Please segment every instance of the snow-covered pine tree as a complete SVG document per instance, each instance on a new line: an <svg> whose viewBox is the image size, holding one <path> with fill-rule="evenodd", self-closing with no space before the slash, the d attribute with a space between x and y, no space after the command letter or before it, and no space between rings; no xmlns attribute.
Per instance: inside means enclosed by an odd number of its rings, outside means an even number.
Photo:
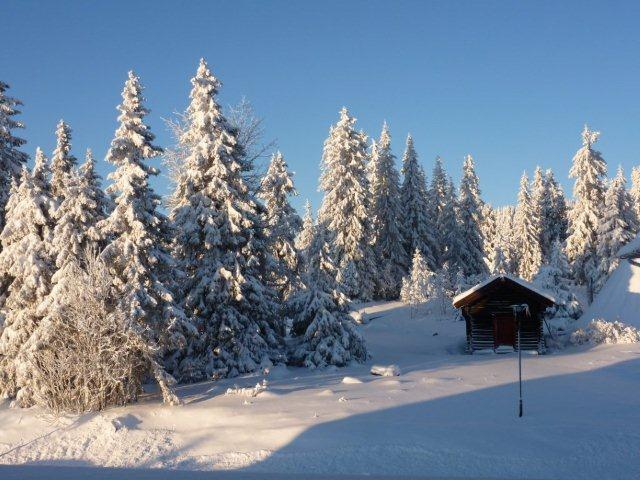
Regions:
<svg viewBox="0 0 640 480"><path fill-rule="evenodd" d="M376 297L384 299L393 299L398 297L402 279L408 267L408 259L407 254L404 250L400 219L402 211L400 200L400 185L399 174L395 165L395 157L391 151L391 138L385 121L380 138L370 160L371 170L371 208L373 248L377 265Z"/></svg>
<svg viewBox="0 0 640 480"><path fill-rule="evenodd" d="M145 330L148 341L157 345L159 357L184 348L189 337L196 334L195 328L174 300L172 290L174 280L178 276L168 249L172 234L167 218L157 210L162 201L149 184L150 177L158 174L158 170L147 163L148 159L159 156L163 150L153 144L155 136L144 122L149 110L144 106L143 89L139 79L133 72L129 72L122 94L122 102L118 107L120 114L118 118L119 124L106 159L117 168L108 178L113 182L106 191L115 197L115 207L108 217L98 224L98 229L106 240L106 246L100 256L113 278L116 297L121 311L136 325ZM175 371L176 365L170 361L169 368Z"/></svg>
<svg viewBox="0 0 640 480"><path fill-rule="evenodd" d="M212 377L231 376L253 371L263 364L281 359L283 326L278 316L277 293L263 281L268 253L261 226L257 201L244 182L241 162L243 155L235 135L235 129L230 126L215 98L221 84L212 74L205 61L201 59L196 75L192 80L191 101L186 114L187 127L180 141L190 149L173 195L171 216L176 232L174 253L186 275L184 286L184 309L197 321L201 335L190 345L182 367L181 378L195 380Z"/></svg>
<svg viewBox="0 0 640 480"><path fill-rule="evenodd" d="M31 406L33 393L32 374L28 360L28 355L30 339L36 330L41 319L38 309L41 303L49 293L51 276L54 270L47 246L51 222L50 213L53 207L49 194L37 186L31 173L24 166L19 183L14 181L6 210L6 224L0 236L2 247L0 254L0 271L8 286L3 307L4 325L0 339L0 396L6 398L15 398L19 406ZM37 165L45 162L44 156L39 149L35 157Z"/></svg>
<svg viewBox="0 0 640 480"><path fill-rule="evenodd" d="M100 188L99 178L93 169L93 159L89 151L86 165L82 165L82 172L74 169L69 172L66 177L62 199L55 212L55 225L51 242L53 256L57 269L62 270L70 262L81 261L85 253L89 251L96 252L100 247L98 240L100 236L96 227L106 217L106 200L104 194ZM55 274L53 282L56 283Z"/></svg>
<svg viewBox="0 0 640 480"><path fill-rule="evenodd" d="M515 226L516 209L512 206L507 206L495 210L496 216L496 239L495 241L496 247L499 247L503 256L503 262L504 273L511 274L517 274L519 262L519 243ZM494 252L494 270L496 262Z"/></svg>
<svg viewBox="0 0 640 480"><path fill-rule="evenodd" d="M364 340L357 330L345 307L345 302L341 300L342 294L336 290L336 271L327 239L328 235L325 226L321 224L316 227L316 231L308 251L308 260L303 278L306 287L293 295L289 301L289 310L294 313L291 334L294 339L290 362L295 365L303 365L310 368L323 367L329 365L343 366L352 361L362 362L369 358Z"/></svg>
<svg viewBox="0 0 640 480"><path fill-rule="evenodd" d="M548 205L549 209L546 213L546 221L547 225L545 229L548 236L545 239L545 248L550 252L550 246L557 240L563 245L568 235L567 203L564 192L561 186L556 180L552 171L549 169L545 172L544 183L545 194L549 199Z"/></svg>
<svg viewBox="0 0 640 480"><path fill-rule="evenodd" d="M495 263L496 243L497 239L496 224L496 215L495 211L491 205L485 202L482 207L481 219L482 217L481 232L483 241L484 259L489 271L491 271L491 266Z"/></svg>
<svg viewBox="0 0 640 480"><path fill-rule="evenodd" d="M460 253L460 266L467 277L482 275L488 271L484 258L484 249L481 228L483 222L482 215L483 202L480 196L480 190L472 156L466 155L463 166L463 174L460 185L458 200L458 230L460 237L461 248Z"/></svg>
<svg viewBox="0 0 640 480"><path fill-rule="evenodd" d="M52 215L51 236L48 248L56 270L51 279L52 287L50 293L40 307L40 312L47 320L43 326L48 327L48 321L57 315L68 294L71 278L77 271L77 266L83 263L87 254L96 256L103 247L103 237L97 225L106 218L109 201L101 188L101 179L95 170L95 162L91 152L88 148L85 163L78 169L72 169L66 177L62 199ZM44 189L48 189L47 181L49 173L46 162L36 162L33 173L34 181Z"/></svg>
<svg viewBox="0 0 640 480"><path fill-rule="evenodd" d="M582 309L577 299L573 293L575 286L572 281L570 267L564 251L562 243L557 239L553 242L547 262L541 266L538 273L534 279L533 283L552 294L557 301L557 305L554 309L552 314L554 318L567 319L577 319L582 313Z"/></svg>
<svg viewBox="0 0 640 480"><path fill-rule="evenodd" d="M599 259L599 273L596 284L596 290L600 289L610 274L618 266L618 259L617 254L621 247L634 238L634 231L636 222L630 195L626 189L626 181L622 167L618 167L616 176L610 181L605 195L603 215L598 230L598 236L597 255Z"/></svg>
<svg viewBox="0 0 640 480"><path fill-rule="evenodd" d="M404 240L404 248L407 253L419 250L430 268L435 268L437 264L438 240L435 235L434 219L429 216L429 205L425 174L419 163L412 136L408 134L406 142L406 148L403 156L402 165L403 180L400 191L400 202L402 206L401 227L401 233Z"/></svg>
<svg viewBox="0 0 640 480"><path fill-rule="evenodd" d="M434 235L436 238L437 251L434 253L438 266L442 267L445 249L442 226L443 224L444 212L447 200L448 178L443 166L441 158L437 155L432 173L430 188L428 192L429 214L434 227Z"/></svg>
<svg viewBox="0 0 640 480"><path fill-rule="evenodd" d="M23 103L19 100L8 96L5 92L9 89L9 85L0 80L0 231L4 225L5 207L9 197L11 186L13 181L18 179L23 165L25 165L28 159L28 155L18 149L25 144L27 141L14 135L12 130L24 128L23 124L14 118L21 113L18 109Z"/></svg>
<svg viewBox="0 0 640 480"><path fill-rule="evenodd" d="M441 239L443 247L443 255L441 259L443 263L448 263L451 269L456 272L462 268L462 249L463 247L459 231L458 216L457 217L458 203L455 187L451 178L448 178L445 196L445 201L440 222L438 228L441 234Z"/></svg>
<svg viewBox="0 0 640 480"><path fill-rule="evenodd" d="M552 208L550 192L548 190L548 186L543 173L541 167L537 166L535 170L530 189L531 203L531 216L536 225L536 228L539 233L539 245L543 263L550 252L553 236L552 226L549 222Z"/></svg>
<svg viewBox="0 0 640 480"><path fill-rule="evenodd" d="M358 289L342 292L351 299L367 300L372 298L376 273L371 245L370 204L369 185L366 175L366 135L354 129L355 119L349 115L347 109L343 108L340 113L340 119L330 130L329 136L325 142L321 167L320 190L325 193L318 217L318 222L326 225L338 276L345 277L344 269L353 268L358 279Z"/></svg>
<svg viewBox="0 0 640 480"><path fill-rule="evenodd" d="M542 262L542 256L540 246L540 233L539 228L540 222L540 218L534 207L531 196L529 182L526 172L524 172L521 178L518 196L518 204L516 210L515 227L519 241L519 252L520 256L518 268L518 275L526 280L530 280L537 274Z"/></svg>
<svg viewBox="0 0 640 480"><path fill-rule="evenodd" d="M113 208L113 201L105 193L102 187L102 177L97 173L95 160L91 149L87 149L84 163L79 166L79 173L81 180L82 189L95 207L88 215L92 215L93 219L90 223L95 225L109 214Z"/></svg>
<svg viewBox="0 0 640 480"><path fill-rule="evenodd" d="M493 246L493 251L491 255L490 273L493 275L497 275L508 274L509 266L504 254L502 247L498 244Z"/></svg>
<svg viewBox="0 0 640 480"><path fill-rule="evenodd" d="M417 305L427 302L431 297L433 292L431 290L434 273L430 268L423 255L419 250L415 250L413 256L410 274L403 279L401 293L401 300L412 305Z"/></svg>
<svg viewBox="0 0 640 480"><path fill-rule="evenodd" d="M73 169L77 164L77 160L71 153L71 128L61 119L56 128L56 146L51 159L51 191L54 201L61 203L64 197L65 188L67 180Z"/></svg>
<svg viewBox="0 0 640 480"><path fill-rule="evenodd" d="M304 270L308 256L308 252L315 234L315 224L312 212L312 207L310 201L307 199L305 203L305 212L302 219L302 227L295 241L295 246L301 261L301 270Z"/></svg>
<svg viewBox="0 0 640 480"><path fill-rule="evenodd" d="M635 213L635 215L639 222L636 229L640 228L640 166L635 166L637 167L633 167L631 174L631 187L629 191L631 197L633 209Z"/></svg>
<svg viewBox="0 0 640 480"><path fill-rule="evenodd" d="M289 196L297 195L293 181L293 175L289 170L282 153L278 152L272 156L267 173L261 182L258 195L263 200L265 209L265 233L269 252L275 260L274 270L269 274L282 299L286 299L292 291L298 288L300 261L295 245L295 239L302 226L302 222L298 214L289 202Z"/></svg>
<svg viewBox="0 0 640 480"><path fill-rule="evenodd" d="M607 169L607 165L601 154L592 147L599 137L600 133L591 130L585 125L582 135L583 146L578 150L573 159L573 164L570 170L570 178L576 178L573 193L574 200L569 215L569 234L566 244L566 253L573 271L574 277L580 285L586 285L590 304L593 300L599 268L599 260L597 254L598 241L597 231L603 215L605 186L604 182Z"/></svg>

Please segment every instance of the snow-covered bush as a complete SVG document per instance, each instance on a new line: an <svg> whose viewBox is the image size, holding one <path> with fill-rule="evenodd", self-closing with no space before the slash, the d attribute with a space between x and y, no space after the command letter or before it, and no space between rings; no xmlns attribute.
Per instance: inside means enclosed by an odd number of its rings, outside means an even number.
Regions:
<svg viewBox="0 0 640 480"><path fill-rule="evenodd" d="M587 343L594 344L615 344L620 343L624 344L640 342L640 330L632 326L626 325L624 323L617 321L610 322L602 319L594 319L589 324L586 329L578 329L570 335L570 342L575 345L579 345Z"/></svg>
<svg viewBox="0 0 640 480"><path fill-rule="evenodd" d="M55 412L69 412L76 413L99 410L112 406L125 404L136 400L141 392L144 380L150 376L154 377L160 386L164 401L171 404L179 403L171 389L172 379L157 362L157 350L148 343L147 336L117 308L113 293L112 280L105 265L93 256L88 255L83 267L76 262L69 263L56 287L62 299L56 311L43 320L31 353L28 358L32 372L34 388L33 397L35 403Z"/></svg>

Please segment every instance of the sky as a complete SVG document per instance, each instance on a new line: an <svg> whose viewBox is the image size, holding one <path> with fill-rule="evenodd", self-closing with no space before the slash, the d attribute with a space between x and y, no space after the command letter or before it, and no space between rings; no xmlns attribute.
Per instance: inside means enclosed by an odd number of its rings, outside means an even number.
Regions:
<svg viewBox="0 0 640 480"><path fill-rule="evenodd" d="M317 1L75 1L1 0L0 79L11 85L10 95L22 99L25 149L32 157L37 145L49 153L53 150L55 125L63 117L73 129L73 152L81 159L87 146L93 149L104 176L112 169L103 160L117 125L117 105L129 69L141 76L150 113L148 120L160 146L171 147L173 140L163 121L186 108L193 75L200 57L206 58L214 74L223 82L219 101L226 109L246 97L264 120L266 140L275 139L295 175L299 195L293 203L299 209L308 197L316 208L322 200L317 188L323 142L343 105L358 119L357 125L371 137L378 137L384 120L390 125L393 149L400 162L407 133L411 132L422 164L430 177L435 155L440 155L448 172L458 181L464 155L473 154L484 199L496 206L514 203L522 171L532 172L536 165L552 169L570 194L572 183L568 176L572 156L580 146L580 133L585 123L603 133L597 146L613 171L621 164L628 173L640 160L637 148L640 123L640 2L594 1ZM160 194L167 194L171 186L164 176L153 183Z"/></svg>

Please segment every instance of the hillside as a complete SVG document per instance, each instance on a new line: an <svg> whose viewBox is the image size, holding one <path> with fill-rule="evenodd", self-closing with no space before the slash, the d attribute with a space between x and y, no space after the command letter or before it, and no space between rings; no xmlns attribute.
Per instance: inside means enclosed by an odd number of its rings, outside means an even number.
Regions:
<svg viewBox="0 0 640 480"><path fill-rule="evenodd" d="M265 376L257 375L180 387L178 392L185 405L180 407L163 406L154 392L132 407L110 409L102 413L55 419L35 408L24 410L0 406L0 463L83 467L94 466L210 470L304 474L392 474L467 477L623 479L637 478L640 473L638 410L635 401L640 393L640 346L636 344L572 348L542 356L527 355L524 359L525 417L517 419L516 355L467 355L463 353L464 323L421 315L397 302L367 306L366 315L373 320L361 327L374 357L365 365L320 371L275 367ZM373 364L400 366L400 377L374 377L368 373ZM268 384L254 396L247 395L264 377ZM224 395L235 384L249 389Z"/></svg>

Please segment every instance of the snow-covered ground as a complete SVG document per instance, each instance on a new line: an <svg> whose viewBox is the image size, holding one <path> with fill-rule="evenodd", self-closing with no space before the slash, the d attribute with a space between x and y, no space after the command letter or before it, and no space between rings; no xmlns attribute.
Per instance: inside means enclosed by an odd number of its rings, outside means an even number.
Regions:
<svg viewBox="0 0 640 480"><path fill-rule="evenodd" d="M0 408L0 464L36 464L36 470L0 469L1 478L37 477L45 466L97 466L205 470L233 470L244 474L273 473L346 475L351 474L440 476L455 477L625 479L640 478L640 344L573 347L544 356L524 356L525 417L517 418L517 357L513 355L464 355L464 323L417 315L397 302L367 306L366 313L371 322L361 327L373 357L366 365L319 371L279 367L266 374L180 387L179 394L186 404L180 407L162 406L154 393L135 405L77 417L54 418L36 409L11 409L4 403ZM401 376L371 376L371 365L398 365ZM170 478L149 472L136 478ZM130 478L122 471L103 478ZM49 469L67 479L70 471ZM266 377L266 388L253 388ZM229 478L251 478L249 474Z"/></svg>

